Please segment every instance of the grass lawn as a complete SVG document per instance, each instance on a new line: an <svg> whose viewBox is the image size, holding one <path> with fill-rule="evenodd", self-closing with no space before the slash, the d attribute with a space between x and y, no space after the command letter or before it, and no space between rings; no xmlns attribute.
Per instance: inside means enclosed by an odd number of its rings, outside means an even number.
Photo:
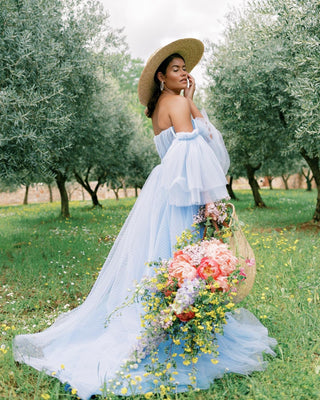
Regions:
<svg viewBox="0 0 320 400"><path fill-rule="evenodd" d="M58 217L60 209L59 203L4 207L0 207L0 361L0 399L38 400L45 399L76 399L70 394L65 392L63 386L55 379L38 372L25 365L17 365L12 359L11 342L15 334L41 331L51 324L59 314L75 307L83 301L95 280L119 230L136 199L123 199L118 202L114 200L103 201L103 209L91 209L90 202L72 202L70 206L72 217L65 221ZM271 336L277 338L276 358L267 358L270 362L265 372L256 372L249 376L227 375L216 381L210 390L177 395L176 399L249 400L280 400L295 399L303 400L320 399L320 325L319 306L320 226L305 223L311 220L315 206L316 193L299 190L262 190L262 197L268 205L268 209L255 209L250 191L237 191L238 201L234 202L240 219L245 222L244 230L255 252L257 261L257 273L255 285L249 296L241 304L255 314L269 330Z"/></svg>

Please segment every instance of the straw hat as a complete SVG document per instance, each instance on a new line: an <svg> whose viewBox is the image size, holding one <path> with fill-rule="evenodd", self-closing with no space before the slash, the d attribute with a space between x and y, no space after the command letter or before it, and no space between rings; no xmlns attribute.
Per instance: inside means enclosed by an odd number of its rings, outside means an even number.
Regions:
<svg viewBox="0 0 320 400"><path fill-rule="evenodd" d="M189 73L193 69L200 60L203 54L204 46L200 40L192 38L186 38L177 40L159 49L149 57L140 77L138 87L138 94L141 104L146 106L155 88L154 76L161 63L169 56L174 53L178 53L184 58L186 65L186 69Z"/></svg>

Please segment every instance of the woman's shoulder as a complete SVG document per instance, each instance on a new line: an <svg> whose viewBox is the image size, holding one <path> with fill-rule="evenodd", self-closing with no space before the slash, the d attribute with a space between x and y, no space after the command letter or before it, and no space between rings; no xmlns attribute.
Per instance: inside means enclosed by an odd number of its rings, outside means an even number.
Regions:
<svg viewBox="0 0 320 400"><path fill-rule="evenodd" d="M190 105L188 99L183 96L178 95L174 95L172 96L166 96L163 100L161 107L162 109L166 109L171 116L177 114L184 114L188 115L190 112Z"/></svg>
<svg viewBox="0 0 320 400"><path fill-rule="evenodd" d="M161 98L154 113L153 122L155 133L159 131L161 126L161 128L172 126L177 132L182 131L188 131L193 130L191 120L190 105L188 99L182 96L178 95L166 95Z"/></svg>
<svg viewBox="0 0 320 400"><path fill-rule="evenodd" d="M191 111L190 104L187 98L180 96L174 96L170 100L171 102L169 108L169 116L173 126L176 132L180 132L182 131L186 132L190 132L194 129L191 120Z"/></svg>
<svg viewBox="0 0 320 400"><path fill-rule="evenodd" d="M181 107L185 107L190 108L190 106L189 102L187 98L181 95L169 95L165 96L164 96L162 100L163 105L169 104L170 106L175 105Z"/></svg>

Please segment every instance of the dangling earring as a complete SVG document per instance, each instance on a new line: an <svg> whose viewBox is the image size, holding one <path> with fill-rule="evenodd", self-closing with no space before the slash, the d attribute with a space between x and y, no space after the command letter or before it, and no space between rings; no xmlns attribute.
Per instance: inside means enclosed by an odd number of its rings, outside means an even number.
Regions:
<svg viewBox="0 0 320 400"><path fill-rule="evenodd" d="M160 84L160 90L163 91L164 89L164 81L161 81Z"/></svg>

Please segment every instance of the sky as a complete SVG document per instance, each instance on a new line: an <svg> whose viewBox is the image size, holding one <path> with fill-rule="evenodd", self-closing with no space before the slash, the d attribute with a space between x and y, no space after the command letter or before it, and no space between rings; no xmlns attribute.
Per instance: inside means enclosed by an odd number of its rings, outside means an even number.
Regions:
<svg viewBox="0 0 320 400"><path fill-rule="evenodd" d="M224 28L225 16L233 7L239 9L243 8L244 0L100 0L110 15L110 23L112 28L124 28L124 31L131 55L135 58L142 58L145 62L151 54L157 49L173 41L181 38L192 37L202 40L209 39L215 42L220 38ZM201 80L200 76L201 72L199 67L196 67L193 72L196 79Z"/></svg>

